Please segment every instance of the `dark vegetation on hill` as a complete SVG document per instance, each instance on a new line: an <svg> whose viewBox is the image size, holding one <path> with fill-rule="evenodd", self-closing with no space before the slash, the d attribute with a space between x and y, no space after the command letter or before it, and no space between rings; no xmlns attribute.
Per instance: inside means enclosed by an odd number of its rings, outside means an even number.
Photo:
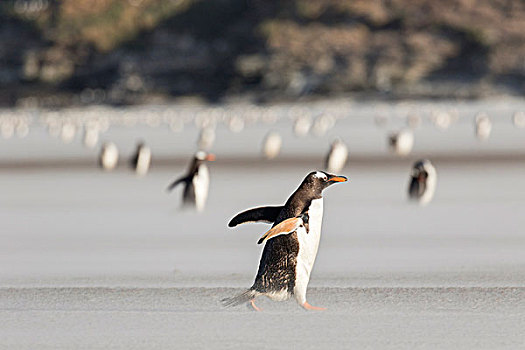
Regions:
<svg viewBox="0 0 525 350"><path fill-rule="evenodd" d="M195 96L212 101L240 97L263 101L285 99L292 100L302 96L321 97L348 94L379 96L388 98L449 97L473 98L496 94L524 95L525 89L525 2L508 0L383 0L379 1L361 0L206 0L9 0L0 2L0 105L13 105L31 101L50 106L77 103L137 103L183 96Z"/></svg>

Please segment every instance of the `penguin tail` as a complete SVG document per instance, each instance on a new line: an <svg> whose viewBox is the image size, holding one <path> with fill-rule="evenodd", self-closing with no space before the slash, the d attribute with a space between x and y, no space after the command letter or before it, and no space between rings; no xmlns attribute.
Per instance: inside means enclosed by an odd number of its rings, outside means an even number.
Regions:
<svg viewBox="0 0 525 350"><path fill-rule="evenodd" d="M250 289L236 296L229 298L225 298L221 300L222 305L225 307L232 307L247 303L254 299L255 297L259 295L259 293L252 289Z"/></svg>

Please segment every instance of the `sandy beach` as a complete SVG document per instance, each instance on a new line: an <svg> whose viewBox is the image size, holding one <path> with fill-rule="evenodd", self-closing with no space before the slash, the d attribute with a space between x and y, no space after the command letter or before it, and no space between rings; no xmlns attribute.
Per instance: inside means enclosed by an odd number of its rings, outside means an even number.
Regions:
<svg viewBox="0 0 525 350"><path fill-rule="evenodd" d="M180 212L180 189L168 195L164 187L184 170L195 131L176 135L158 129L112 129L104 136L122 143L124 159L131 150L138 134L143 134L158 160L147 177L138 178L123 165L113 173L103 173L96 168L96 152L83 150L77 142L66 146L37 129L25 140L5 140L1 161L5 166L0 174L0 222L0 349L127 349L138 348L225 349L346 348L373 349L417 348L428 349L517 349L525 346L525 230L525 186L523 179L525 164L519 159L523 145L523 130L513 129L508 120L496 120L492 138L481 145L473 138L471 123L465 120L445 132L426 126L416 132L415 154L405 159L394 159L385 154L384 131L358 118L339 129L350 145L350 160L343 172L351 181L326 190L322 239L308 294L311 305L327 307L325 312L305 312L293 301L277 303L262 299L257 303L265 310L258 314L243 307L224 309L218 301L242 291L252 284L262 248L255 243L268 226L259 223L227 229L227 221L239 211L254 206L283 203L308 172L319 167L332 135L305 140L291 138L282 156L290 160L305 146L309 156L297 161L259 162L258 143L245 140L264 136L265 128L255 126L238 135L219 131L216 162L210 165L212 180L207 210L200 214ZM411 161L424 155L437 157L438 187L434 201L425 207L410 205L405 199ZM25 167L7 166L29 155L46 160L80 160L78 167ZM249 145L233 157L243 142ZM354 153L360 161L352 162Z"/></svg>

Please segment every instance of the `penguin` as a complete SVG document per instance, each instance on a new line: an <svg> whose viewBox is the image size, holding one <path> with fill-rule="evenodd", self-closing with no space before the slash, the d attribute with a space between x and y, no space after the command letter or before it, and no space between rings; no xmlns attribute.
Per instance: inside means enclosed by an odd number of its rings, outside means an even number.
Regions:
<svg viewBox="0 0 525 350"><path fill-rule="evenodd" d="M282 143L282 139L280 135L276 132L272 131L267 134L263 141L262 153L265 158L269 160L276 158L279 154L281 149Z"/></svg>
<svg viewBox="0 0 525 350"><path fill-rule="evenodd" d="M415 162L413 166L408 189L408 196L410 201L414 201L421 205L426 205L431 201L434 195L437 181L437 173L435 168L429 160L423 159Z"/></svg>
<svg viewBox="0 0 525 350"><path fill-rule="evenodd" d="M328 172L333 173L337 173L341 171L344 167L347 161L348 155L348 150L346 145L339 139L335 139L332 143L329 151L326 157L325 164L325 168Z"/></svg>
<svg viewBox="0 0 525 350"><path fill-rule="evenodd" d="M138 142L135 153L132 157L130 161L130 165L135 171L137 175L142 176L146 175L149 169L151 162L151 152L150 148L145 145L144 142Z"/></svg>
<svg viewBox="0 0 525 350"><path fill-rule="evenodd" d="M255 298L259 296L265 296L275 301L282 301L294 296L299 305L308 310L325 310L311 305L306 301L306 291L319 246L323 214L323 190L333 184L347 181L347 177L334 175L321 171L315 171L308 174L297 189L282 206L268 206L251 209L240 213L230 220L228 226L232 227L249 222L264 222L273 224L272 229L263 235L258 243L265 243L255 281L249 289L240 295L222 300L224 306L234 306L246 303L257 311L261 311L254 303Z"/></svg>
<svg viewBox="0 0 525 350"><path fill-rule="evenodd" d="M202 129L199 135L198 141L197 144L200 150L201 149L208 150L212 147L215 140L215 129L212 127L207 126Z"/></svg>
<svg viewBox="0 0 525 350"><path fill-rule="evenodd" d="M515 127L520 128L524 128L525 126L525 112L521 111L518 111L513 114L512 121Z"/></svg>
<svg viewBox="0 0 525 350"><path fill-rule="evenodd" d="M492 128L492 123L488 116L489 115L487 115L483 113L479 113L475 118L475 133L478 139L482 141L487 140L490 136Z"/></svg>
<svg viewBox="0 0 525 350"><path fill-rule="evenodd" d="M198 211L203 211L206 203L208 192L210 178L208 168L205 163L207 161L215 161L215 156L204 151L198 151L195 155L192 161L187 174L176 180L168 186L167 191L171 191L179 184L184 183L185 185L183 196L183 207L194 208Z"/></svg>
<svg viewBox="0 0 525 350"><path fill-rule="evenodd" d="M399 156L407 156L412 150L414 142L414 137L412 131L408 130L400 130L402 131L392 133L389 135L388 142L389 147L391 151L395 154Z"/></svg>
<svg viewBox="0 0 525 350"><path fill-rule="evenodd" d="M62 125L62 127L60 135L63 142L67 144L72 142L75 136L76 132L76 127L73 123L67 122Z"/></svg>
<svg viewBox="0 0 525 350"><path fill-rule="evenodd" d="M92 126L86 126L84 132L83 142L84 146L91 149L95 147L97 145L99 138L99 131L96 127Z"/></svg>
<svg viewBox="0 0 525 350"><path fill-rule="evenodd" d="M109 171L113 170L117 166L119 155L118 149L114 143L110 142L105 142L102 147L99 157L99 166L103 169Z"/></svg>

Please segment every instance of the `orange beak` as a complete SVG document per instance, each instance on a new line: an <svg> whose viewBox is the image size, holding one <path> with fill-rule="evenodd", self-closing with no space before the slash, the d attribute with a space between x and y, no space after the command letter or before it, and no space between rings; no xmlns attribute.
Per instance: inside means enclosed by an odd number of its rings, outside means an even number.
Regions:
<svg viewBox="0 0 525 350"><path fill-rule="evenodd" d="M208 154L206 158L207 161L215 161L216 158L214 154Z"/></svg>
<svg viewBox="0 0 525 350"><path fill-rule="evenodd" d="M346 177L342 176L336 176L329 179L330 182L345 182L349 180Z"/></svg>

